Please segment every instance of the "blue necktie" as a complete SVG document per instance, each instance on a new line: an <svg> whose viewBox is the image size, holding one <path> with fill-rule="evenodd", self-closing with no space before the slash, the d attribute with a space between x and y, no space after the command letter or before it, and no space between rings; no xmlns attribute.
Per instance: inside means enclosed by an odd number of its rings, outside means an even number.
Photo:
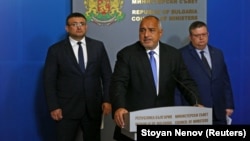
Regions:
<svg viewBox="0 0 250 141"><path fill-rule="evenodd" d="M82 71L82 72L86 72L85 71L84 59L82 47L81 44L81 42L77 42L78 46L79 44L78 53L78 59L79 63L78 61L80 67Z"/></svg>
<svg viewBox="0 0 250 141"><path fill-rule="evenodd" d="M154 51L150 51L149 53L150 57L150 62L153 74L154 80L154 82L157 89L157 70L156 61L154 56L155 52Z"/></svg>
<svg viewBox="0 0 250 141"><path fill-rule="evenodd" d="M203 63L205 66L206 70L211 78L211 69L205 56L204 55L204 51L200 51L201 57L201 59Z"/></svg>

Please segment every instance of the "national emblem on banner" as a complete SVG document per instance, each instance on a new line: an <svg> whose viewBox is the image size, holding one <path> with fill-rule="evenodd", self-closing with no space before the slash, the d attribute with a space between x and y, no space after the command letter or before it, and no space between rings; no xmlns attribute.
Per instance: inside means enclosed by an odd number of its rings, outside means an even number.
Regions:
<svg viewBox="0 0 250 141"><path fill-rule="evenodd" d="M124 2L124 0L84 0L84 5L86 10L85 15L87 19L87 21L90 21L95 23L99 25L109 25L115 22L118 22L124 19L125 15L121 10L123 6Z"/></svg>

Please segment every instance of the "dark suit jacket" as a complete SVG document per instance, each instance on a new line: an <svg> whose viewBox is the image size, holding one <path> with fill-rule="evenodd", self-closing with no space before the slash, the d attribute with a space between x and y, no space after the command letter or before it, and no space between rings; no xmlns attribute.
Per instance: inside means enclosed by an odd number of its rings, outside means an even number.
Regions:
<svg viewBox="0 0 250 141"><path fill-rule="evenodd" d="M110 92L111 90L111 101L112 105L113 113L119 108L125 108L129 111L132 111L144 109L157 107L172 106L174 105L174 91L177 84L173 77L175 77L179 80L184 84L195 92L197 92L196 85L189 75L182 59L180 52L175 48L160 42L159 55L160 62L159 79L159 92L158 96L157 96L150 64L145 48L138 42L125 48L118 52L117 59L112 77ZM191 104L195 104L196 99L194 95L181 88L181 89ZM115 138L119 138L119 132L116 132Z"/></svg>
<svg viewBox="0 0 250 141"><path fill-rule="evenodd" d="M230 81L226 64L225 65L224 57L222 51L217 48L213 47L209 45L208 46L211 58L212 66L212 75L210 78L204 67L201 60L192 44L191 43L186 46L180 49L186 65L192 77L196 82L198 84L199 94L200 95L201 103L206 107L213 107L214 122L220 122L225 123L226 117L225 119L226 112L225 114L225 109L228 108L234 109L234 104L232 90Z"/></svg>
<svg viewBox="0 0 250 141"><path fill-rule="evenodd" d="M44 80L45 92L47 100L49 111L54 110L58 108L62 108L64 118L78 118L82 117L84 113L88 113L92 118L100 118L102 111L101 106L102 102L109 102L109 90L110 80L112 72L109 59L103 43L99 41L86 37L86 44L88 57L88 61L85 73L82 72L78 64L71 45L69 39L69 38L63 40L51 46L48 51L44 71Z"/></svg>

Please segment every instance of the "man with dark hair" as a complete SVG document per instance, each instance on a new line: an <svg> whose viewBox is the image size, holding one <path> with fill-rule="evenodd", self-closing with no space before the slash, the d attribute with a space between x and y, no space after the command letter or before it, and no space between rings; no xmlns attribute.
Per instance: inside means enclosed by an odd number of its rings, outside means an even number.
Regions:
<svg viewBox="0 0 250 141"><path fill-rule="evenodd" d="M227 117L231 116L233 112L234 106L233 94L230 80L226 64L224 60L224 56L221 50L210 45L208 43L209 32L208 31L207 26L204 22L200 21L195 21L190 25L189 30L189 35L190 43L182 48L180 50L184 59L184 61L192 78L197 82L201 102L205 107L209 107L213 109L213 125L222 124L227 124ZM182 104L186 104L185 100L182 99Z"/></svg>
<svg viewBox="0 0 250 141"><path fill-rule="evenodd" d="M85 16L80 13L72 13L67 18L65 28L68 34L67 38L52 45L48 50L44 71L44 79L45 93L49 109L52 119L56 121L57 131L57 141L74 141L78 132L78 129L81 128L83 133L83 141L100 141L100 129L102 117L102 114L106 115L111 112L111 105L109 101L109 88L112 72L110 62L103 42L90 38L86 36L87 26L87 22Z"/></svg>

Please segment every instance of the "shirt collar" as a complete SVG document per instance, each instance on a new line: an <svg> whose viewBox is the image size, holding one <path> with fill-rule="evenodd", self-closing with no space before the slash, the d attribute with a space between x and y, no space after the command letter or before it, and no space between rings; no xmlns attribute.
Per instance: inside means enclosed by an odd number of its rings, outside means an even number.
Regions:
<svg viewBox="0 0 250 141"><path fill-rule="evenodd" d="M75 40L71 37L69 35L69 38L71 45L77 45L77 41L78 43L79 41ZM85 37L83 37L80 41L80 43L81 41L83 45L86 45Z"/></svg>
<svg viewBox="0 0 250 141"><path fill-rule="evenodd" d="M154 51L156 55L159 55L159 41L158 44L155 49L151 50L147 50L147 53L151 52L149 51Z"/></svg>
<svg viewBox="0 0 250 141"><path fill-rule="evenodd" d="M206 47L202 50L197 49L195 50L199 53L201 51L203 51L207 53L209 52L207 44Z"/></svg>

